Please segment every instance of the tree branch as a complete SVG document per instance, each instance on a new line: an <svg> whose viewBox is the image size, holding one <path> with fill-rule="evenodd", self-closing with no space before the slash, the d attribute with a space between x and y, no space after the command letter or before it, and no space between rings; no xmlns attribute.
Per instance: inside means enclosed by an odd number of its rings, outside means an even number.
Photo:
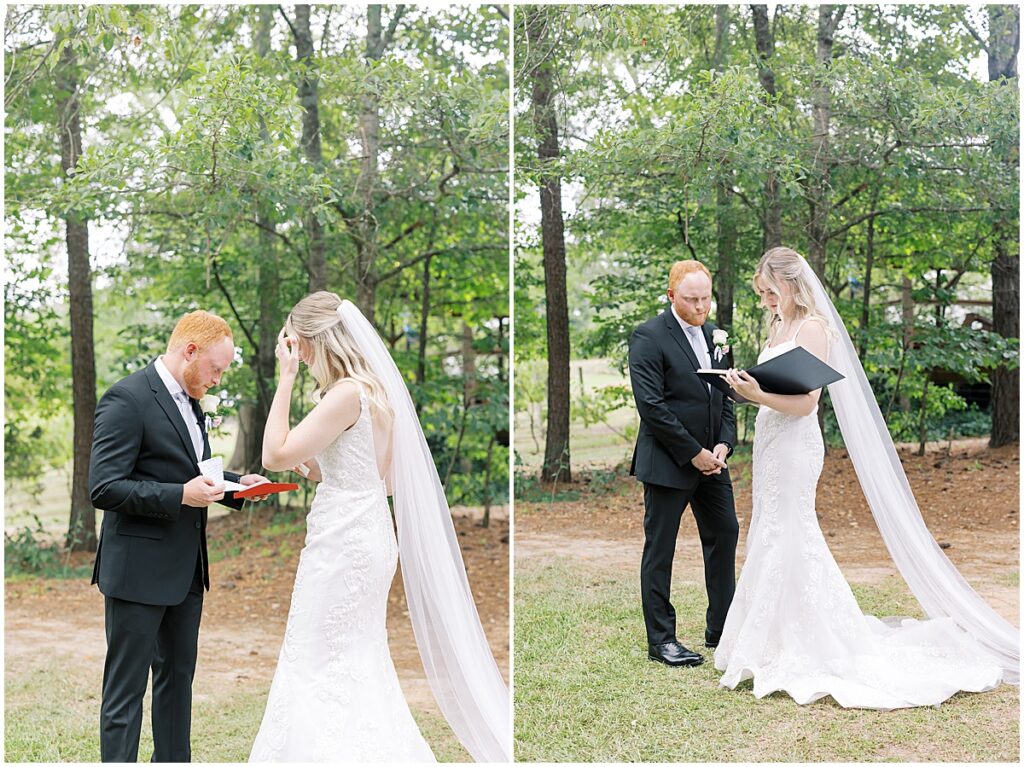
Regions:
<svg viewBox="0 0 1024 767"><path fill-rule="evenodd" d="M456 252L463 253L485 252L490 250L495 251L504 251L504 248L492 245L434 249L418 254L394 268L375 277L374 282L378 284L399 274L410 267L430 257Z"/></svg>
<svg viewBox="0 0 1024 767"><path fill-rule="evenodd" d="M295 28L285 12L282 5L277 5L278 10L292 33L294 39L298 39L298 34Z"/></svg>
<svg viewBox="0 0 1024 767"><path fill-rule="evenodd" d="M737 197L748 207L757 213L759 210L752 200L740 190L735 188L728 184L725 184L725 189L731 194Z"/></svg>
<svg viewBox="0 0 1024 767"><path fill-rule="evenodd" d="M390 241L381 247L381 250L387 250L391 248L400 241L424 225L424 221L421 219L408 226L399 234Z"/></svg>
<svg viewBox="0 0 1024 767"><path fill-rule="evenodd" d="M211 261L213 274L216 282L221 292L224 296L239 326L245 335L251 346L254 350L259 349L259 346L253 338L250 331L246 326L241 316L220 276L216 256Z"/></svg>
<svg viewBox="0 0 1024 767"><path fill-rule="evenodd" d="M972 37L978 42L982 49L988 54L989 50L988 45L974 29L966 18L963 18L963 24Z"/></svg>
<svg viewBox="0 0 1024 767"><path fill-rule="evenodd" d="M865 181L832 205L833 209L840 207L863 191L868 188L869 182Z"/></svg>
<svg viewBox="0 0 1024 767"><path fill-rule="evenodd" d="M871 218L893 213L938 213L953 214L977 212L986 212L1002 209L997 207L987 206L955 208L931 207L905 208L890 208L883 210L870 212L857 217L840 227L827 233L826 239L831 239L846 232L855 226Z"/></svg>
<svg viewBox="0 0 1024 767"><path fill-rule="evenodd" d="M405 4L400 4L395 7L395 13L390 22L387 29L381 39L379 50L380 54L389 47L393 41L396 30L399 23L407 8Z"/></svg>
<svg viewBox="0 0 1024 767"><path fill-rule="evenodd" d="M5 81L5 101L4 99L5 110L8 109L14 98L18 93L26 84L30 83L40 69L60 42L62 38L56 37L51 42L49 48L44 52L36 66L28 76L16 82L13 88L8 89ZM8 83L13 75L13 67L11 74L7 79Z"/></svg>
<svg viewBox="0 0 1024 767"><path fill-rule="evenodd" d="M330 38L330 31L332 28L330 24L330 19L335 5L327 5L327 14L324 23L323 34L321 39L320 54L323 57L327 48L328 42Z"/></svg>

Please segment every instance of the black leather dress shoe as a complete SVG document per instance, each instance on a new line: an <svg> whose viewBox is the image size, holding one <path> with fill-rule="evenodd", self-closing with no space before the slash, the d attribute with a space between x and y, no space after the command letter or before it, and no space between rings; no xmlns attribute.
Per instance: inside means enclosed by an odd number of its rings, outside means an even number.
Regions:
<svg viewBox="0 0 1024 767"><path fill-rule="evenodd" d="M704 656L689 650L678 642L674 641L666 643L649 645L648 655L649 659L671 666L698 666L704 662Z"/></svg>
<svg viewBox="0 0 1024 767"><path fill-rule="evenodd" d="M721 634L712 634L706 631L705 634L705 646L709 648L717 648L720 642Z"/></svg>

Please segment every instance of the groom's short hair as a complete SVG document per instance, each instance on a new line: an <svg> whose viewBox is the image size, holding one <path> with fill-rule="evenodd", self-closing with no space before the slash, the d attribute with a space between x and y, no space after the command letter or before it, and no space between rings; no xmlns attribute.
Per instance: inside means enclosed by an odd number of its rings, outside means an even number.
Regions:
<svg viewBox="0 0 1024 767"><path fill-rule="evenodd" d="M703 272L710 280L713 276L704 264L696 260L683 260L675 263L671 268L668 283L668 288L673 291L681 280L691 273L698 272Z"/></svg>
<svg viewBox="0 0 1024 767"><path fill-rule="evenodd" d="M198 310L186 314L179 320L173 331L167 346L167 352L169 353L189 343L195 343L200 351L204 351L226 337L233 340L233 334L227 322L219 316L203 310Z"/></svg>

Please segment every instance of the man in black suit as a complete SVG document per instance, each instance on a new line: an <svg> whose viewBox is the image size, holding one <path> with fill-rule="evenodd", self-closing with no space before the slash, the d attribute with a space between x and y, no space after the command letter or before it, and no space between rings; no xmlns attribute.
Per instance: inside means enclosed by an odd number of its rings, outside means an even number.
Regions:
<svg viewBox="0 0 1024 767"><path fill-rule="evenodd" d="M235 358L231 330L223 319L203 311L186 314L175 328L165 354L145 368L112 385L97 405L90 469L90 489L93 505L105 511L92 579L105 598L106 654L102 692L100 741L102 761L133 762L137 760L144 696L151 667L153 675L152 720L155 762L190 762L191 687L196 664L198 635L204 594L210 584L206 537L207 507L215 501L240 509L244 501L225 497L222 485L202 476L197 464L211 455L200 401ZM248 485L264 479L260 476L225 473L225 478Z"/></svg>
<svg viewBox="0 0 1024 767"><path fill-rule="evenodd" d="M738 534L732 487L725 461L735 442L735 419L731 401L694 374L699 368L728 368L728 362L712 342L713 327L706 321L710 309L712 282L709 271L697 261L676 262L669 275L669 309L635 329L629 341L629 365L632 389L641 420L631 471L644 484L645 540L641 564L641 592L650 659L675 666L696 666L704 659L678 642L674 608L669 600L674 552L681 516L688 504L693 510L703 550L707 603L705 642L708 647L717 646L735 589L735 552Z"/></svg>

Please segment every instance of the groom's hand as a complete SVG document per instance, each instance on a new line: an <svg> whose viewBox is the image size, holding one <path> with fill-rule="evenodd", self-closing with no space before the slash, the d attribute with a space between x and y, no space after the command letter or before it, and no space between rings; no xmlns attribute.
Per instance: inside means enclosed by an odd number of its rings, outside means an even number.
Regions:
<svg viewBox="0 0 1024 767"><path fill-rule="evenodd" d="M200 475L183 485L182 505L200 508L208 507L213 503L224 498L224 483L216 483L207 477Z"/></svg>
<svg viewBox="0 0 1024 767"><path fill-rule="evenodd" d="M729 446L723 443L718 443L712 451L714 456L723 463L723 468L726 468L726 461L729 451Z"/></svg>
<svg viewBox="0 0 1024 767"><path fill-rule="evenodd" d="M726 465L725 462L710 451L705 448L690 461L692 465L706 475L710 475L719 474Z"/></svg>
<svg viewBox="0 0 1024 767"><path fill-rule="evenodd" d="M270 480L258 474L247 474L239 478L239 483L246 486L255 484L259 482L266 482ZM264 495L260 496L254 496L248 499L249 501L257 502L262 501L269 497L269 495Z"/></svg>

